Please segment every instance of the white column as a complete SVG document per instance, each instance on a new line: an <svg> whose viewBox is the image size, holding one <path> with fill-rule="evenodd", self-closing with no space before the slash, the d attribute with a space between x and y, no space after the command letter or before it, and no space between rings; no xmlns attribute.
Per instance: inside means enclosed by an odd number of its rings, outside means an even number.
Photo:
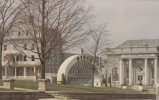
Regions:
<svg viewBox="0 0 159 100"><path fill-rule="evenodd" d="M136 83L136 68L133 68L133 81L135 85Z"/></svg>
<svg viewBox="0 0 159 100"><path fill-rule="evenodd" d="M24 67L24 80L26 77L26 67Z"/></svg>
<svg viewBox="0 0 159 100"><path fill-rule="evenodd" d="M34 73L36 73L36 67L34 67Z"/></svg>
<svg viewBox="0 0 159 100"><path fill-rule="evenodd" d="M148 85L148 68L147 61L147 57L145 60L145 85Z"/></svg>
<svg viewBox="0 0 159 100"><path fill-rule="evenodd" d="M157 58L155 59L154 68L155 66L154 71L155 72L154 74L155 76L154 78L155 86L158 82L158 60L157 62L158 59Z"/></svg>
<svg viewBox="0 0 159 100"><path fill-rule="evenodd" d="M152 76L151 68L149 66L148 70L149 68L149 83L151 86L151 82L152 78L151 80Z"/></svg>
<svg viewBox="0 0 159 100"><path fill-rule="evenodd" d="M17 72L17 68L15 66L15 73L14 77L16 80Z"/></svg>
<svg viewBox="0 0 159 100"><path fill-rule="evenodd" d="M132 85L132 59L129 59L129 85Z"/></svg>
<svg viewBox="0 0 159 100"><path fill-rule="evenodd" d="M36 67L34 67L34 76L36 82L37 80L37 76L36 78L37 74L36 71Z"/></svg>
<svg viewBox="0 0 159 100"><path fill-rule="evenodd" d="M7 72L7 67L5 67L5 79L9 78L8 77Z"/></svg>
<svg viewBox="0 0 159 100"><path fill-rule="evenodd" d="M120 72L119 70L120 74L119 77L120 81L120 85L123 85L123 78L122 80L123 76L123 70L124 72L123 68L122 64L123 66L122 61L122 59L120 59L119 62L120 69L119 67Z"/></svg>
<svg viewBox="0 0 159 100"><path fill-rule="evenodd" d="M122 82L124 85L124 79L125 75L124 64L123 59L122 62Z"/></svg>

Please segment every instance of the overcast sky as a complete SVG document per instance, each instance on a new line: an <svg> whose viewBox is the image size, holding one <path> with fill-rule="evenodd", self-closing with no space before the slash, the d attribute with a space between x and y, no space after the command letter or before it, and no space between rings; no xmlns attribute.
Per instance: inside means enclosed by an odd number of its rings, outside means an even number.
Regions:
<svg viewBox="0 0 159 100"><path fill-rule="evenodd" d="M159 39L159 0L85 0L87 1L89 5L93 5L94 7L94 14L98 16L97 17L95 20L97 22L101 23L106 22L108 23L107 28L107 29L111 35L111 38L114 43L110 46L113 47L115 47L120 44L127 40L144 39Z"/></svg>

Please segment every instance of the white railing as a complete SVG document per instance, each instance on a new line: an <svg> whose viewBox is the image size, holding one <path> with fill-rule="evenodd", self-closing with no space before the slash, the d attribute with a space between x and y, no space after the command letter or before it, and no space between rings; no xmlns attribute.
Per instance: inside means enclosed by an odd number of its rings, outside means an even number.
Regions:
<svg viewBox="0 0 159 100"><path fill-rule="evenodd" d="M35 80L37 78L34 76L8 76L7 79L11 79L24 80ZM5 79L5 76L2 76L3 79Z"/></svg>
<svg viewBox="0 0 159 100"><path fill-rule="evenodd" d="M14 66L18 65L19 66L40 66L40 62L38 61L17 61L13 62L10 62L10 65L14 65Z"/></svg>
<svg viewBox="0 0 159 100"><path fill-rule="evenodd" d="M2 52L6 55L17 55L22 54L17 50L9 50Z"/></svg>

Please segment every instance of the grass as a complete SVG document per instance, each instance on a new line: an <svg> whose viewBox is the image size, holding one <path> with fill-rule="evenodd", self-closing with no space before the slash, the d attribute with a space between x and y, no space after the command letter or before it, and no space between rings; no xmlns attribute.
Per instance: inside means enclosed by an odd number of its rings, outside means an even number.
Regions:
<svg viewBox="0 0 159 100"><path fill-rule="evenodd" d="M18 90L10 89L0 88L0 92L7 91L16 91Z"/></svg>
<svg viewBox="0 0 159 100"><path fill-rule="evenodd" d="M134 94L139 93L143 93L143 92L131 90L129 89L116 88L106 87L95 87L93 88L89 86L74 85L69 85L55 84L49 83L48 86L49 86L49 90L52 91L52 90L57 91L68 91L72 92L70 91L77 92L97 92L101 93L99 92L110 93L122 93L127 94L131 93Z"/></svg>
<svg viewBox="0 0 159 100"><path fill-rule="evenodd" d="M68 84L66 85L61 84L49 83L48 86L49 91L62 91L77 92L97 92L112 93L119 93L130 94L134 94L143 93L145 92L136 91L128 89L117 88L103 87L95 87L93 88L89 86L73 85ZM37 90L38 88L38 82L26 81L15 81L15 87L30 89L32 89ZM2 81L0 79L0 85L2 85Z"/></svg>
<svg viewBox="0 0 159 100"><path fill-rule="evenodd" d="M24 88L37 90L38 88L38 82L27 81L23 81L20 80L16 81L15 80L14 85L15 87Z"/></svg>

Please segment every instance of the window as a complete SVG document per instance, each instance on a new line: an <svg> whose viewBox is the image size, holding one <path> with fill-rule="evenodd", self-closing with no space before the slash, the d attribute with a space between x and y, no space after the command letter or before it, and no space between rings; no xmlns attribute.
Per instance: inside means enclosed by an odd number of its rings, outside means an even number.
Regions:
<svg viewBox="0 0 159 100"><path fill-rule="evenodd" d="M26 34L27 37L29 35L29 31L27 29Z"/></svg>
<svg viewBox="0 0 159 100"><path fill-rule="evenodd" d="M139 75L138 78L138 80L143 80L143 76L141 75Z"/></svg>
<svg viewBox="0 0 159 100"><path fill-rule="evenodd" d="M48 64L51 64L51 57L48 61Z"/></svg>
<svg viewBox="0 0 159 100"><path fill-rule="evenodd" d="M77 70L77 74L81 73L79 72L81 71Z"/></svg>
<svg viewBox="0 0 159 100"><path fill-rule="evenodd" d="M83 74L86 74L86 71L84 69Z"/></svg>
<svg viewBox="0 0 159 100"><path fill-rule="evenodd" d="M24 57L24 61L27 61L27 57L25 55Z"/></svg>
<svg viewBox="0 0 159 100"><path fill-rule="evenodd" d="M54 64L54 57L52 57L51 60L51 64Z"/></svg>
<svg viewBox="0 0 159 100"><path fill-rule="evenodd" d="M35 59L33 54L31 57L31 61L34 61Z"/></svg>
<svg viewBox="0 0 159 100"><path fill-rule="evenodd" d="M16 61L19 61L19 56L16 56Z"/></svg>
<svg viewBox="0 0 159 100"><path fill-rule="evenodd" d="M4 47L4 51L7 51L7 45L5 43Z"/></svg>
<svg viewBox="0 0 159 100"><path fill-rule="evenodd" d="M6 60L5 55L3 61L6 62Z"/></svg>
<svg viewBox="0 0 159 100"><path fill-rule="evenodd" d="M27 44L24 44L24 50L27 50Z"/></svg>
<svg viewBox="0 0 159 100"><path fill-rule="evenodd" d="M76 71L72 70L72 73L75 74L75 72Z"/></svg>
<svg viewBox="0 0 159 100"><path fill-rule="evenodd" d="M56 60L58 61L55 63L59 64L59 57L58 55Z"/></svg>
<svg viewBox="0 0 159 100"><path fill-rule="evenodd" d="M54 59L56 64L60 63L59 62L59 56L55 56L55 58Z"/></svg>
<svg viewBox="0 0 159 100"><path fill-rule="evenodd" d="M18 37L21 36L21 32L19 30L18 33Z"/></svg>
<svg viewBox="0 0 159 100"><path fill-rule="evenodd" d="M35 50L35 44L32 44L31 49L31 50Z"/></svg>
<svg viewBox="0 0 159 100"><path fill-rule="evenodd" d="M13 62L15 62L15 57L13 55Z"/></svg>

